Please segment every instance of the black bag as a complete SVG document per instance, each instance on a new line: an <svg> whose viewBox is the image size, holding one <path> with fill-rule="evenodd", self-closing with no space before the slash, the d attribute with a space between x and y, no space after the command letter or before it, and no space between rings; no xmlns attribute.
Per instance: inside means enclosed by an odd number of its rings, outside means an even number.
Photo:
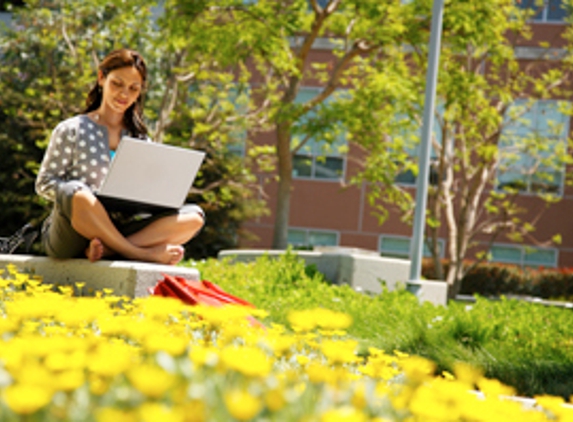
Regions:
<svg viewBox="0 0 573 422"><path fill-rule="evenodd" d="M15 233L9 237L0 237L0 254L13 254L17 250L20 245L24 244L26 253L29 253L32 245L34 241L38 235L38 231L32 224L28 223L21 228Z"/></svg>

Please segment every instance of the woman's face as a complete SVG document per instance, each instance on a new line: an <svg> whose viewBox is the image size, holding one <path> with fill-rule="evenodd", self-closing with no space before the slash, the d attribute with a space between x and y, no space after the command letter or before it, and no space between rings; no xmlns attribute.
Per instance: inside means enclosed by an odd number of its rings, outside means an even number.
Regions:
<svg viewBox="0 0 573 422"><path fill-rule="evenodd" d="M113 70L105 76L100 70L98 77L98 82L103 90L102 106L107 107L116 112L123 113L140 97L143 86L143 81L141 76L136 68L130 66Z"/></svg>

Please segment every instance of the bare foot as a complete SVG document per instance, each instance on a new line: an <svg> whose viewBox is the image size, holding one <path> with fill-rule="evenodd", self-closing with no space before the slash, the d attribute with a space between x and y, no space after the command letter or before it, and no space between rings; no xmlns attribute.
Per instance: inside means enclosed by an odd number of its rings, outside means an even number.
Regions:
<svg viewBox="0 0 573 422"><path fill-rule="evenodd" d="M170 265L175 265L183 259L184 255L184 248L179 245L162 245L154 247L148 249L150 256L149 260L160 263Z"/></svg>
<svg viewBox="0 0 573 422"><path fill-rule="evenodd" d="M103 257L104 251L104 246L100 239L96 238L93 238L85 252L86 256L90 262L95 262L99 260Z"/></svg>

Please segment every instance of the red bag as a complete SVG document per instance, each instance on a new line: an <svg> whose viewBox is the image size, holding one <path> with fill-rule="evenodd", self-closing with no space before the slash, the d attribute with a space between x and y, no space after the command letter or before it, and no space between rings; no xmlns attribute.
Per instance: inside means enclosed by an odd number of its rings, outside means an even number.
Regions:
<svg viewBox="0 0 573 422"><path fill-rule="evenodd" d="M206 305L210 306L237 305L246 306L254 309L256 307L247 301L226 292L217 285L207 280L197 281L189 280L182 277L163 274L164 279L158 282L155 287L150 289L150 294L160 296L177 298L190 305ZM258 321L252 317L248 319L255 325L264 326Z"/></svg>

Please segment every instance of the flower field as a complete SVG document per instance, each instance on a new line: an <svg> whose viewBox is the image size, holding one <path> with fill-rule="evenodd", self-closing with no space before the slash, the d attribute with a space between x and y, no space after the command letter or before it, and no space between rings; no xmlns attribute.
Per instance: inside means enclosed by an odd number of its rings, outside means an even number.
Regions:
<svg viewBox="0 0 573 422"><path fill-rule="evenodd" d="M563 405L563 399L550 396L537 397L537 406L531 409L505 397L514 393L512 389L464 364L457 364L453 373L436 374L435 365L429 360L392 351L388 352L371 347L364 351L345 332L353 322L347 314L321 308L295 311L288 314L288 324L282 325L265 322L265 312L236 307L214 308L184 306L177 300L154 297L132 300L104 292L94 297L80 297L82 286L54 288L9 267L0 277L0 421L9 421L325 421L573 421L573 409ZM265 329L252 322L253 317L264 323Z"/></svg>

